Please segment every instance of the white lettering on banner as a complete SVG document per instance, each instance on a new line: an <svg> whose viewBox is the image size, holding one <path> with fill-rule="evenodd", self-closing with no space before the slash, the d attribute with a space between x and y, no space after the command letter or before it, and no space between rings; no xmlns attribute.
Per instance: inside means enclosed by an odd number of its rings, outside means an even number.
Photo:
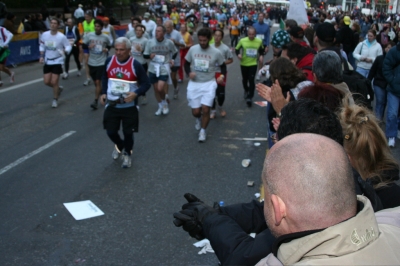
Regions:
<svg viewBox="0 0 400 266"><path fill-rule="evenodd" d="M111 75L115 75L119 72L120 72L127 76L129 80L129 77L130 79L131 74L128 70L118 67L111 69L110 72Z"/></svg>
<svg viewBox="0 0 400 266"><path fill-rule="evenodd" d="M20 50L20 56L25 55L30 55L31 53L31 46L23 46L25 47L21 47Z"/></svg>

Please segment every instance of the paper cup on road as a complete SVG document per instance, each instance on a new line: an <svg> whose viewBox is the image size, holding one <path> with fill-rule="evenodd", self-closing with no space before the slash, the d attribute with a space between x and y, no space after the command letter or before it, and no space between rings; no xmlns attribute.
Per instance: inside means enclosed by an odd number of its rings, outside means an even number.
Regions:
<svg viewBox="0 0 400 266"><path fill-rule="evenodd" d="M245 159L243 160L242 161L242 166L246 168L251 164L251 160L249 159Z"/></svg>

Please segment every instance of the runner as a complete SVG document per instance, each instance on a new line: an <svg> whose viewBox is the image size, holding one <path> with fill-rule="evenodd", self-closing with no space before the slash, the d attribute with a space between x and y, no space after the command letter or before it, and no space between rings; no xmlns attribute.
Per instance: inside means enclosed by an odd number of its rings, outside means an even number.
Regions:
<svg viewBox="0 0 400 266"><path fill-rule="evenodd" d="M181 48L185 48L185 42L182 36L178 31L173 29L173 25L172 21L166 21L164 24L166 31L165 38L171 40L175 45L177 49L177 51ZM171 75L172 83L174 87L174 96L173 94L174 99L177 99L178 97L179 90L177 77L177 73L180 67L181 63L180 57L180 53L178 52L177 55L174 61L174 65L171 68ZM166 82L165 87L166 98L168 99L168 85Z"/></svg>
<svg viewBox="0 0 400 266"><path fill-rule="evenodd" d="M254 95L255 85L254 79L257 71L257 61L261 61L263 59L258 55L264 55L265 50L262 43L261 39L255 37L256 35L256 30L252 27L248 27L248 37L241 39L236 47L236 53L241 63L242 82L245 92L244 97L249 108L252 106L252 99ZM259 58L259 60L256 59Z"/></svg>
<svg viewBox="0 0 400 266"><path fill-rule="evenodd" d="M229 24L228 28L230 32L231 42L231 51L234 51L235 48L238 43L238 40L240 33L239 31L240 21L237 17L237 14L233 14L232 18L229 20Z"/></svg>
<svg viewBox="0 0 400 266"><path fill-rule="evenodd" d="M210 118L210 107L212 106L215 96L217 85L215 78L215 73L218 69L217 68L219 65L221 74L217 80L218 83L222 83L226 72L226 67L224 58L221 52L217 49L209 45L212 35L211 29L203 28L197 32L199 44L192 46L189 50L185 58L185 72L190 78L187 89L187 96L189 105L192 109L192 113L196 120L195 126L196 130L200 130L198 141L201 142L205 142L206 138L206 131Z"/></svg>
<svg viewBox="0 0 400 266"><path fill-rule="evenodd" d="M216 101L218 101L218 109L221 116L224 117L226 116L226 111L222 108L225 98L225 89L227 77L227 73L226 72L223 82L219 83L216 92L216 99L214 99L213 104L210 115L210 118L213 119L216 117ZM222 54L225 60L225 65L231 64L233 61L233 56L231 51L228 46L223 43L222 40L224 36L224 31L219 29L215 31L214 36L215 43L210 45L213 47L217 48ZM215 76L216 80L221 74L221 70L217 69Z"/></svg>
<svg viewBox="0 0 400 266"><path fill-rule="evenodd" d="M126 33L125 37L129 39L136 36L136 26L140 24L141 24L141 22L140 18L136 17L132 19L132 24L133 26L131 28L131 24L129 24L131 29ZM146 32L144 32L143 37L150 39L150 35ZM144 27L146 31L146 27L144 25Z"/></svg>
<svg viewBox="0 0 400 266"><path fill-rule="evenodd" d="M102 33L109 37L111 46L113 46L115 39L117 38L114 27L113 26L109 24L109 18L107 17L103 17L102 20L104 24L102 31Z"/></svg>
<svg viewBox="0 0 400 266"><path fill-rule="evenodd" d="M158 103L158 109L155 114L158 116L162 114L167 115L169 112L168 104L165 95L164 86L167 81L170 85L170 68L173 64L178 52L175 45L171 40L164 38L166 31L165 26L157 26L156 31L156 37L149 40L145 48L144 54L144 58L151 59L148 71L150 82L154 85L155 95L156 99Z"/></svg>
<svg viewBox="0 0 400 266"><path fill-rule="evenodd" d="M157 26L155 22L152 20L150 20L150 13L146 12L143 17L144 19L140 23L146 27L146 32L148 33L149 37L149 39L152 38L156 37L152 35L152 34L154 30Z"/></svg>
<svg viewBox="0 0 400 266"><path fill-rule="evenodd" d="M179 70L178 72L179 78L178 82L182 82L184 78L183 73L183 68L185 61L185 57L187 53L191 46L193 46L193 39L192 37L187 30L187 28L185 24L182 24L180 30L181 35L183 38L185 43L185 47L181 47L180 50L180 61L181 59Z"/></svg>
<svg viewBox="0 0 400 266"><path fill-rule="evenodd" d="M86 35L91 32L95 31L94 19L93 18L92 11L88 10L85 14L85 19L82 24L83 29L83 33L81 36L82 40L84 39L85 35ZM83 52L83 57L85 68L86 76L86 80L83 84L84 86L88 86L91 82L88 64L89 55L89 51L88 47L84 44L82 44Z"/></svg>
<svg viewBox="0 0 400 266"><path fill-rule="evenodd" d="M138 131L138 110L135 104L136 97L144 94L151 86L148 78L141 64L129 55L131 48L131 42L125 37L116 38L115 45L115 55L107 59L105 63L106 66L103 73L101 103L104 105L107 99L103 120L103 125L110 139L115 145L112 155L113 160L117 160L123 151L122 160L123 158L122 168L127 168L131 167L131 158L134 141L133 133ZM118 132L122 121L123 141Z"/></svg>
<svg viewBox="0 0 400 266"><path fill-rule="evenodd" d="M145 32L145 28L144 26L139 24L140 25L136 25L136 36L130 39L131 43L131 53L135 60L139 62L142 66L146 73L148 69L147 60L143 57L143 53L145 49L148 39L143 36ZM143 105L147 104L147 101L145 93L144 93L141 98L141 104Z"/></svg>
<svg viewBox="0 0 400 266"><path fill-rule="evenodd" d="M58 99L62 91L62 87L59 84L59 77L62 72L62 65L64 62L64 52L69 53L72 48L68 40L64 34L58 32L59 22L57 19L51 19L50 24L50 30L45 32L41 35L39 48L40 54L40 58L39 62L44 64L43 70L44 74L44 84L52 88L53 90L53 96L52 107L54 108L58 107Z"/></svg>
<svg viewBox="0 0 400 266"><path fill-rule="evenodd" d="M97 110L98 106L98 99L102 91L101 86L102 74L103 76L105 64L104 64L107 58L109 50L111 46L110 41L108 35L102 34L102 30L104 25L102 20L96 19L94 23L95 27L95 32L93 33L91 32L85 35L83 43L88 46L89 50L89 55L88 64L91 76L95 86L95 97L94 101L90 106L93 110Z"/></svg>
<svg viewBox="0 0 400 266"><path fill-rule="evenodd" d="M269 24L265 23L264 22L264 15L263 13L259 13L258 18L258 22L254 23L253 26L256 31L256 37L262 40L262 41L264 48L264 53L259 55L260 56L260 60L258 62L258 68L260 69L263 67L264 57L263 55L268 53L268 48L270 41L270 28ZM261 76L257 74L256 76L256 80L260 80Z"/></svg>
<svg viewBox="0 0 400 266"><path fill-rule="evenodd" d="M72 48L71 52L66 54L65 63L65 71L62 76L62 79L67 79L69 75L68 73L69 71L69 63L71 55L73 55L76 64L78 68L78 76L82 75L81 74L81 68L82 68L81 64L79 60L79 46L81 39L80 40L80 35L78 29L73 23L73 20L74 19L70 18L66 20L65 34Z"/></svg>
<svg viewBox="0 0 400 266"><path fill-rule="evenodd" d="M0 71L4 72L10 76L10 83L13 83L15 74L8 69L5 64L6 60L10 53L10 51L8 47L9 42L13 39L13 34L3 27L0 26ZM3 83L1 79L1 74L0 76L0 88L3 84Z"/></svg>

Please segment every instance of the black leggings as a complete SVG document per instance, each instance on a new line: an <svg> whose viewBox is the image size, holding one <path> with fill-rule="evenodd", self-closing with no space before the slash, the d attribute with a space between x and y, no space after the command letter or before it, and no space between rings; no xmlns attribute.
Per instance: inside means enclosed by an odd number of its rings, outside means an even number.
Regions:
<svg viewBox="0 0 400 266"><path fill-rule="evenodd" d="M245 91L246 93L247 91L247 99L251 99L254 97L255 85L255 81L254 81L257 70L257 65L253 65L255 66L241 66L242 80L243 87Z"/></svg>
<svg viewBox="0 0 400 266"><path fill-rule="evenodd" d="M232 35L230 36L231 38L231 47L235 47L234 48L236 47L238 43L238 39L239 35Z"/></svg>
<svg viewBox="0 0 400 266"><path fill-rule="evenodd" d="M65 72L68 73L69 69L69 63L71 55L75 56L74 57L75 62L78 68L78 70L81 70L81 65L79 61L79 48L76 46L72 46L72 49L70 53L66 55L65 62Z"/></svg>
<svg viewBox="0 0 400 266"><path fill-rule="evenodd" d="M120 151L124 150L130 155L132 154L132 150L134 145L134 139L133 132L128 133L124 133L124 140L121 139L119 133L116 131L111 131L107 130L107 134L112 141L118 148Z"/></svg>
<svg viewBox="0 0 400 266"><path fill-rule="evenodd" d="M218 101L218 105L221 106L223 105L225 98L225 86L218 84L218 86L216 92L216 96L213 103L212 109L215 109L216 105L216 101Z"/></svg>

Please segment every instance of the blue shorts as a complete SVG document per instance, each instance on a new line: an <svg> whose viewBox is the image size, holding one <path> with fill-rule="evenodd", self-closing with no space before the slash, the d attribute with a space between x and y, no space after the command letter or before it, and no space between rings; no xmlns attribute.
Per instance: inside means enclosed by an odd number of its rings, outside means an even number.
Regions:
<svg viewBox="0 0 400 266"><path fill-rule="evenodd" d="M83 52L85 54L89 54L89 49L87 48L86 50L84 47Z"/></svg>
<svg viewBox="0 0 400 266"><path fill-rule="evenodd" d="M149 72L148 74L149 76L150 84L154 84L161 80L162 81L163 81L167 82L169 77L168 75L159 75L157 78L156 74Z"/></svg>

